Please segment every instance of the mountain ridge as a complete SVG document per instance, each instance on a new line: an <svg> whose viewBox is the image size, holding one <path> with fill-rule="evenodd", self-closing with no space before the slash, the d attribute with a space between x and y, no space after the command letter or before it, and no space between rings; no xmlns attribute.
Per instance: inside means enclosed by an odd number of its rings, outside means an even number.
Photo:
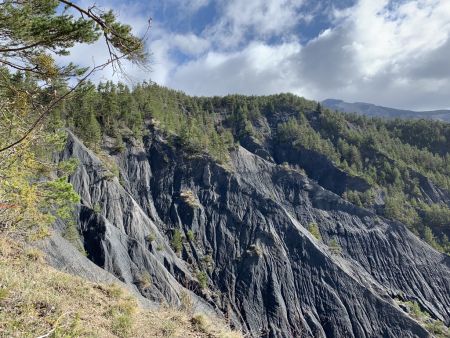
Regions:
<svg viewBox="0 0 450 338"><path fill-rule="evenodd" d="M357 113L372 117L394 118L413 119L428 119L447 122L450 122L450 110L440 109L442 110L420 111L416 111L401 109L391 108L363 102L357 102L351 103L338 99L326 99L321 102L324 107L334 110L350 113Z"/></svg>

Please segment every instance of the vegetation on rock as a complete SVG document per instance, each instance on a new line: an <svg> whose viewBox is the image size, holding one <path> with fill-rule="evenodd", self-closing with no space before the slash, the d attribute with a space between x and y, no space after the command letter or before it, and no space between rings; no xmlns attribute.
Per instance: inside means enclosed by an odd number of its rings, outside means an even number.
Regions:
<svg viewBox="0 0 450 338"><path fill-rule="evenodd" d="M430 121L385 120L335 112L322 108L313 101L309 101L291 94L283 94L261 97L234 95L223 97L189 97L183 93L148 83L140 84L131 89L122 84L107 83L96 86L89 84L79 90L72 101L66 105L63 120L90 144L100 144L101 134L106 134L116 137L121 144L123 137L141 138L150 124L164 132L169 140L188 151L196 153L207 153L220 162L228 162L230 152L236 143L246 143L249 137L263 142L270 138L275 153L279 144L299 150L305 149L324 156L336 167L352 176L361 178L369 184L369 189L345 191L342 196L360 207L375 208L376 196L383 196L383 208L378 210L384 216L404 222L417 234L441 251L449 252L450 210L448 204L430 201L423 188L424 181L428 180L445 191L450 191L450 126L445 123ZM196 205L194 199L184 192L180 196ZM86 130L95 125L96 132L84 137ZM80 107L90 102L89 114ZM93 115L94 123L80 117ZM433 235L433 241L425 233L429 227ZM282 163L296 165L283 159Z"/></svg>

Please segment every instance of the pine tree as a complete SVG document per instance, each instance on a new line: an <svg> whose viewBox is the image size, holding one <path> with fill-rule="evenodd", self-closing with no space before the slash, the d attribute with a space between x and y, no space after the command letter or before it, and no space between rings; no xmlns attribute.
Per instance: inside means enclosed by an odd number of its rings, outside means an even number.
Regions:
<svg viewBox="0 0 450 338"><path fill-rule="evenodd" d="M51 154L63 146L65 138L64 132L58 129L62 125L59 116L66 118L62 105L77 87L81 86L93 71L112 62L118 62L119 58L126 57L139 64L147 59L142 40L131 34L131 28L116 21L113 12L102 12L94 6L89 11L67 0L33 0L21 1L5 0L0 3L0 100L2 104L0 108L0 203L2 203L0 217L0 231L7 227L12 228L23 228L33 225L43 225L51 223L61 210L71 206L75 199L64 173L52 162ZM75 43L86 44L92 43L100 38L101 36L111 49L111 56L104 64L90 69L80 68L73 64L57 65L53 55L68 55L70 49ZM89 134L95 141L99 138L99 126L95 122L95 114L85 106L83 109L88 114L81 117L92 130ZM79 116L67 116L68 122L75 126L80 121ZM68 78L72 78L76 87L69 87ZM50 115L56 121L49 122ZM84 76L81 81L77 81L80 76ZM65 6L63 11L59 5Z"/></svg>

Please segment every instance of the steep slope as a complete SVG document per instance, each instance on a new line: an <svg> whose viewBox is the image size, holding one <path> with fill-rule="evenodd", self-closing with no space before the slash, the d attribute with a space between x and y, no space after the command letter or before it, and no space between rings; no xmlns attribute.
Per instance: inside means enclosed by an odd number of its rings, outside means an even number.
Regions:
<svg viewBox="0 0 450 338"><path fill-rule="evenodd" d="M318 103L292 94L281 94L266 96L253 96L231 95L224 97L194 97L153 84L142 84L131 90L122 84L117 86L110 82L104 85L109 89L104 92L91 87L85 91L80 91L62 116L67 126L88 143L98 148L103 142L101 137L110 136L111 149L120 152L126 148L121 136L133 136L140 141L147 132L145 125L152 120L168 140L187 150L195 152L206 152L218 162L225 163L229 158L229 150L239 144L256 155L277 164L286 164L306 171L307 175L318 182L321 186L338 194L354 204L365 207L391 219L398 219L440 252L450 253L450 153L450 124L438 121L370 118L361 115L340 113L325 109ZM90 101L95 111L93 124L97 125L96 132L89 132L92 125L84 116L93 112L82 109L85 99ZM120 109L107 109L111 105Z"/></svg>
<svg viewBox="0 0 450 338"><path fill-rule="evenodd" d="M413 119L427 119L450 122L450 110L419 111L413 111L390 108L362 102L351 103L335 99L327 99L321 102L326 107L333 110L350 113L357 113L373 117L375 117Z"/></svg>
<svg viewBox="0 0 450 338"><path fill-rule="evenodd" d="M72 135L60 159L75 157L81 162L71 181L83 200L79 210L78 229L88 258L153 301L179 303L187 291L205 311L218 311L253 337L426 337L430 334L392 299L414 300L434 318L450 323L450 263L448 257L439 253L410 233L402 224L389 221L347 202L309 179L299 171L272 163L241 147L233 151L229 165L219 165L206 155L187 153L175 145L168 144L157 130L151 129L142 146L128 139L124 153L111 152L111 158L118 166L120 180L108 173L99 159ZM306 230L312 222L318 225L322 240L317 240ZM180 233L182 238L180 258L168 243L174 244Z"/></svg>
<svg viewBox="0 0 450 338"><path fill-rule="evenodd" d="M89 282L82 278L53 269L44 262L42 252L34 248L25 246L21 241L11 240L10 236L0 235L0 267L2 272L0 276L0 337L10 338L41 337L96 337L100 338L127 337L197 337L237 338L242 336L236 332L233 332L217 319L193 313L191 308L176 309L171 307L147 308L139 305L135 298L126 291L124 285L112 276L100 283ZM98 274L98 279L104 279L108 272L97 267L90 268Z"/></svg>

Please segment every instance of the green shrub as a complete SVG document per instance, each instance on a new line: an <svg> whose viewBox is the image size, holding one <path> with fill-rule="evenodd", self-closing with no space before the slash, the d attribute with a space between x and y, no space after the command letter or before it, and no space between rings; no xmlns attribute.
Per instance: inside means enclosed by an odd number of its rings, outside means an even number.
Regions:
<svg viewBox="0 0 450 338"><path fill-rule="evenodd" d="M318 240L321 241L322 239L319 227L318 227L317 223L313 222L310 222L308 226L308 230L311 234L314 237Z"/></svg>
<svg viewBox="0 0 450 338"><path fill-rule="evenodd" d="M428 331L432 333L438 337L450 337L447 335L444 336L444 334L448 333L448 328L445 327L444 323L438 320L434 320L432 321L427 323L425 326Z"/></svg>
<svg viewBox="0 0 450 338"><path fill-rule="evenodd" d="M209 255L204 255L202 258L202 262L208 266L212 265L213 261L213 258L211 254L207 254Z"/></svg>
<svg viewBox="0 0 450 338"><path fill-rule="evenodd" d="M183 237L181 232L179 229L175 229L173 233L173 236L171 240L171 245L173 249L177 254L181 253L183 245Z"/></svg>
<svg viewBox="0 0 450 338"><path fill-rule="evenodd" d="M86 256L87 256L85 249L81 240L80 234L77 227L76 223L72 220L68 220L67 222L66 220L66 226L63 232L63 237L67 240L81 253Z"/></svg>
<svg viewBox="0 0 450 338"><path fill-rule="evenodd" d="M342 250L342 249L338 242L334 237L328 244L328 246L332 254L340 254Z"/></svg>
<svg viewBox="0 0 450 338"><path fill-rule="evenodd" d="M113 333L120 337L130 337L132 332L133 320L133 316L137 309L137 305L135 301L130 298L126 298L126 299L115 304L111 307L109 313L113 320L112 323L112 329Z"/></svg>
<svg viewBox="0 0 450 338"><path fill-rule="evenodd" d="M449 328L444 325L441 321L432 319L429 313L421 309L419 303L415 301L403 301L399 299L395 299L397 303L402 304L406 307L408 314L419 322L431 333L437 338L445 338L449 337Z"/></svg>
<svg viewBox="0 0 450 338"><path fill-rule="evenodd" d="M203 271L198 271L196 275L198 281L201 288L202 289L206 289L208 285L208 275Z"/></svg>
<svg viewBox="0 0 450 338"><path fill-rule="evenodd" d="M428 315L427 313L422 311L419 304L415 301L414 301L405 302L409 309L409 313L412 314L410 315L416 319L421 320L427 317Z"/></svg>
<svg viewBox="0 0 450 338"><path fill-rule="evenodd" d="M148 271L143 271L136 276L136 281L139 286L140 289L147 289L151 287L152 285L152 279Z"/></svg>
<svg viewBox="0 0 450 338"><path fill-rule="evenodd" d="M114 146L114 150L119 153L124 153L126 149L125 143L123 141L122 135L117 131L114 136L115 142Z"/></svg>
<svg viewBox="0 0 450 338"><path fill-rule="evenodd" d="M150 243L156 240L156 234L152 231L144 238Z"/></svg>
<svg viewBox="0 0 450 338"><path fill-rule="evenodd" d="M188 230L187 233L187 238L190 242L194 241L195 237L195 233L191 230Z"/></svg>
<svg viewBox="0 0 450 338"><path fill-rule="evenodd" d="M118 335L120 337L129 337L132 327L132 318L128 315L124 314L120 314L120 315L115 316L112 329L114 333Z"/></svg>
<svg viewBox="0 0 450 338"><path fill-rule="evenodd" d="M99 202L95 202L92 207L92 211L93 210L95 214L100 215L102 210L101 206Z"/></svg>

